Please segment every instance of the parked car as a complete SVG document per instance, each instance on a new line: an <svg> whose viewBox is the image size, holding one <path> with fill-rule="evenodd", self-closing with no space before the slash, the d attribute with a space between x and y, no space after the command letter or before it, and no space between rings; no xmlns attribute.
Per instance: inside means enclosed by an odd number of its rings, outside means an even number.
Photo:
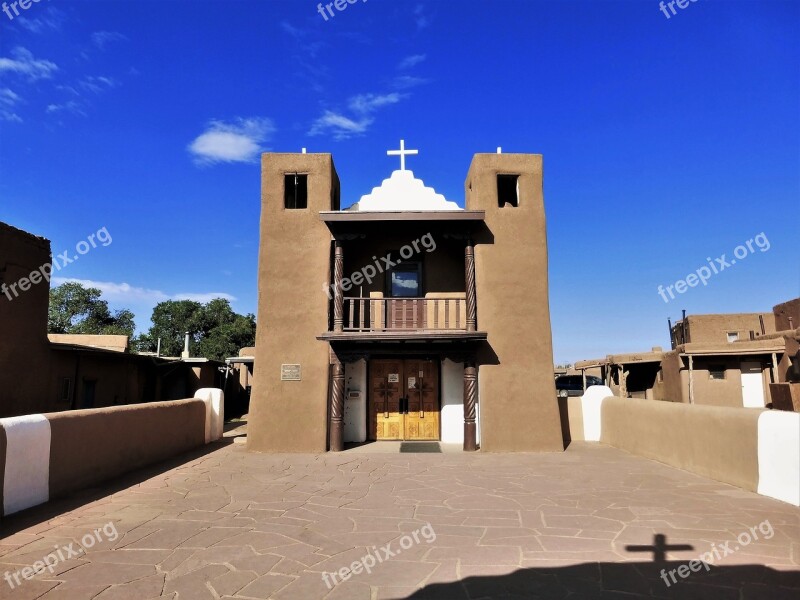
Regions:
<svg viewBox="0 0 800 600"><path fill-rule="evenodd" d="M556 378L555 382L558 396L564 398L571 396L582 396L584 392L583 383L583 379L581 375L563 375ZM586 382L587 388L594 385L603 385L603 381L599 378L594 376L586 376Z"/></svg>

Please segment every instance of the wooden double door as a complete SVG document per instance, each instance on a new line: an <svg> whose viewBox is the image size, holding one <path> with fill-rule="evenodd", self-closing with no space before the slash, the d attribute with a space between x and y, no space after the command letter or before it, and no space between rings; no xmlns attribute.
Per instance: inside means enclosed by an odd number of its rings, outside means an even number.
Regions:
<svg viewBox="0 0 800 600"><path fill-rule="evenodd" d="M374 359L369 361L369 440L438 440L440 436L440 414L438 362L430 360L397 358L399 359Z"/></svg>

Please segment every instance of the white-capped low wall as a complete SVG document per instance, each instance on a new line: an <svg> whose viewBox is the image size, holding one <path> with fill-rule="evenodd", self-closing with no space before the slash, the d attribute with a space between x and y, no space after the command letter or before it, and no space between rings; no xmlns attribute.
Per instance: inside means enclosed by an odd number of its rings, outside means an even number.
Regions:
<svg viewBox="0 0 800 600"><path fill-rule="evenodd" d="M567 410L571 439L600 442L704 476L800 506L800 413L749 408L739 408L693 405L660 401L613 397L609 389L602 386L589 387L583 398L568 398Z"/></svg>
<svg viewBox="0 0 800 600"><path fill-rule="evenodd" d="M197 397L193 399L31 415L0 419L0 495L3 515L8 515L89 486L93 486L132 470L167 459L222 437L224 421L224 398L222 390L208 388L197 391Z"/></svg>
<svg viewBox="0 0 800 600"><path fill-rule="evenodd" d="M31 506L46 502L49 498L49 472L51 437L50 424L43 414L14 417L0 420L6 439L6 457L3 481L3 514L10 514Z"/></svg>

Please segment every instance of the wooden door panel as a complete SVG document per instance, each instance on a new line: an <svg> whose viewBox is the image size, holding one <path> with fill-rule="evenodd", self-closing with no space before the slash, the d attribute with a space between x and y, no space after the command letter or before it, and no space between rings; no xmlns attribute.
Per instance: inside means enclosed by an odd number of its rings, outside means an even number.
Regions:
<svg viewBox="0 0 800 600"><path fill-rule="evenodd" d="M438 372L437 364L433 361L425 360L410 359L404 361L404 393L407 400L408 411L405 417L405 440L438 440L440 436L439 417L440 419Z"/></svg>
<svg viewBox="0 0 800 600"><path fill-rule="evenodd" d="M369 440L402 440L404 433L404 416L400 411L400 401L403 391L403 360L373 360L369 362L369 377L370 381L369 398Z"/></svg>

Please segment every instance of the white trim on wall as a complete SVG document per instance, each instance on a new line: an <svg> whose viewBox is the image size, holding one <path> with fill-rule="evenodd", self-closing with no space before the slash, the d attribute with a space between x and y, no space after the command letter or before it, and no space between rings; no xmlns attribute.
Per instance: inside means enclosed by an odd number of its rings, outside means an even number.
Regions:
<svg viewBox="0 0 800 600"><path fill-rule="evenodd" d="M42 413L1 419L0 425L5 431L7 442L3 494L3 514L8 515L48 501L49 497L49 477L51 434L50 423Z"/></svg>
<svg viewBox="0 0 800 600"><path fill-rule="evenodd" d="M800 506L800 413L781 411L765 411L758 417L758 465L759 473L757 493Z"/></svg>

